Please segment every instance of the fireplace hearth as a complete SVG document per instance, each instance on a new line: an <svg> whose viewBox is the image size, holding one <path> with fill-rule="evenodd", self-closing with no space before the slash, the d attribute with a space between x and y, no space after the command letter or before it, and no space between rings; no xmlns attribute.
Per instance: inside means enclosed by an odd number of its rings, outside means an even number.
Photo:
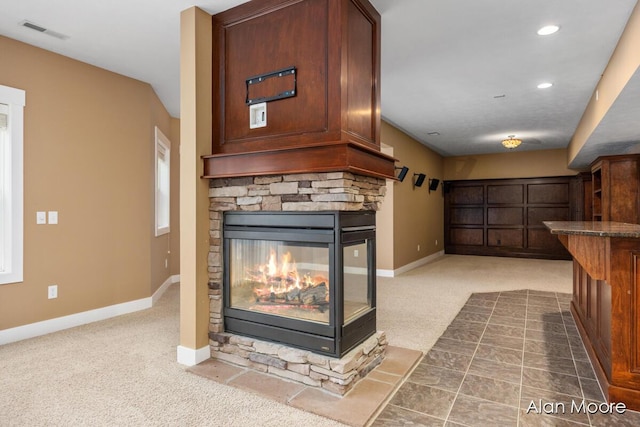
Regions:
<svg viewBox="0 0 640 427"><path fill-rule="evenodd" d="M264 211L255 212L234 211L225 213L223 222L224 318L225 331L287 345L339 358L376 332L375 281L375 213L371 211L277 212Z"/></svg>

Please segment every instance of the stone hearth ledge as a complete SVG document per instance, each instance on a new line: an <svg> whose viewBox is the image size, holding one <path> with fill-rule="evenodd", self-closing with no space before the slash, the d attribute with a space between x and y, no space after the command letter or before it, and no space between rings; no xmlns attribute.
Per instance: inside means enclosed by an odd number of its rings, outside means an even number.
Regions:
<svg viewBox="0 0 640 427"><path fill-rule="evenodd" d="M216 333L212 331L209 335L212 358L273 375L309 386L323 389L339 396L345 395L355 384L383 361L387 346L386 333L379 331L339 359L275 343L227 333Z"/></svg>

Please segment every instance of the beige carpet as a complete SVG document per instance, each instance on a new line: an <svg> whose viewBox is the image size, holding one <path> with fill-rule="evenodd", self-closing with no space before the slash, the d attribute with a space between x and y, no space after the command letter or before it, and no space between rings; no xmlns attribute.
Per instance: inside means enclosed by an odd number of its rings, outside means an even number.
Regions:
<svg viewBox="0 0 640 427"><path fill-rule="evenodd" d="M284 425L337 426L341 424L187 373L176 361L176 348L179 338L179 285L173 285L152 309L0 347L0 426L140 426L250 426L280 426ZM458 312L472 292L519 289L571 292L571 262L459 256L445 256L429 264L395 278L378 278L378 329L385 330L391 345L427 351Z"/></svg>

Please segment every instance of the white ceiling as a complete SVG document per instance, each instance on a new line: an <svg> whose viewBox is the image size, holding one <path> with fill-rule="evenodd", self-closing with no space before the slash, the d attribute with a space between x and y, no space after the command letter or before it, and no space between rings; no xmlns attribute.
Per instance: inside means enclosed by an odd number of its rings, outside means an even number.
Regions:
<svg viewBox="0 0 640 427"><path fill-rule="evenodd" d="M444 156L491 153L505 151L498 141L513 134L525 141L517 150L566 148L584 110L625 26L636 0L539 0L533 1L489 0L370 0L382 15L382 117ZM172 116L179 117L179 12L195 5L214 15L246 0L119 0L102 1L76 0L14 0L3 2L0 15L0 34L150 83ZM586 167L598 154L637 149L640 139L640 72L636 74L571 166ZM66 41L19 26L23 19L68 36ZM551 22L562 27L558 33L544 38L536 34L537 29ZM537 89L536 85L545 80L555 85L545 90Z"/></svg>

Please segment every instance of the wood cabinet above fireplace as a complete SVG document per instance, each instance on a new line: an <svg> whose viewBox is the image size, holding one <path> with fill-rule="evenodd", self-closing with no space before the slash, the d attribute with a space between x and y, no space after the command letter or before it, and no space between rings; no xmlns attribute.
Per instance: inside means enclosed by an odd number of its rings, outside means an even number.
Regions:
<svg viewBox="0 0 640 427"><path fill-rule="evenodd" d="M266 175L284 173L346 171L367 175L388 178L394 177L394 159L380 152L380 15L367 0L255 0L213 16L213 57L212 154L204 157L204 174L207 178Z"/></svg>

